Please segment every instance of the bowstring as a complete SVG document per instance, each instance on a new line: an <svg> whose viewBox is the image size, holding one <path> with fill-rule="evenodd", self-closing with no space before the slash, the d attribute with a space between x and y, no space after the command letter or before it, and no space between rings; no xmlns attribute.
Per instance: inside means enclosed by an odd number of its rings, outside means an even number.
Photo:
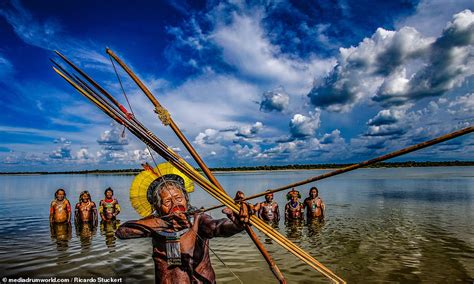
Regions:
<svg viewBox="0 0 474 284"><path fill-rule="evenodd" d="M134 113L133 109L130 103L127 95L125 91L123 86L122 81L117 71L116 67L112 58L110 54L109 53L109 58L111 62L115 73L119 83L124 96L126 100L130 110L133 116L135 116ZM146 146L147 148L154 164L155 166L156 169L157 167L157 163L153 155L151 150L147 144ZM125 133L125 127L124 125L123 133Z"/></svg>
<svg viewBox="0 0 474 284"><path fill-rule="evenodd" d="M130 111L131 112L134 117L135 115L133 109L126 93L123 86L122 81L118 72L115 65L111 55L109 53L109 58L112 64L113 68L117 78L123 94L129 107ZM156 170L159 177L165 185L170 184L164 177L159 168L151 149L150 148L147 144L145 144L148 151L155 167L153 170L154 171ZM124 127L122 136L125 132L125 125Z"/></svg>
<svg viewBox="0 0 474 284"><path fill-rule="evenodd" d="M243 284L243 282L234 272L212 248L206 242L200 235L191 228L191 230L200 241L208 248L221 263L225 266L227 270L229 270L234 277L241 283L239 284Z"/></svg>

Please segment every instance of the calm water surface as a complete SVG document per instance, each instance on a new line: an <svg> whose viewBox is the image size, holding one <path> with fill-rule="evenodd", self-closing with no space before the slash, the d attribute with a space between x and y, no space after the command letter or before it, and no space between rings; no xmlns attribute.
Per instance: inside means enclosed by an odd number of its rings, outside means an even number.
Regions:
<svg viewBox="0 0 474 284"><path fill-rule="evenodd" d="M278 226L279 231L349 282L414 282L441 283L474 281L474 169L469 167L444 168L363 169L316 183L327 208L325 222L288 228L283 222ZM75 230L73 225L70 235L64 234L57 239L51 232L48 221L49 205L57 188L66 188L68 200L75 204L81 191L88 189L96 203L102 198L104 189L111 185L122 207L122 212L119 216L122 221L139 218L128 201L128 192L133 176L108 175L30 175L26 176L0 176L0 276L101 276L105 277L122 276L130 283L152 283L154 278L150 239L116 240L113 234L113 227L103 225L95 230ZM233 270L244 283L275 283L274 279L266 264L246 234L239 234L232 237L211 240L211 246L227 267L212 254L212 261L219 283L239 283L229 270ZM219 180L232 196L237 189L243 189L248 195L320 174L323 170L305 171L234 173L216 175ZM274 243L267 243L267 247L290 283L309 283L326 282L325 278ZM216 203L199 188L190 196L194 206L208 206ZM284 194L274 195L282 210L285 203ZM210 214L217 219L224 216L217 211ZM305 187L299 189L305 197L309 187ZM60 232L68 228L55 228Z"/></svg>

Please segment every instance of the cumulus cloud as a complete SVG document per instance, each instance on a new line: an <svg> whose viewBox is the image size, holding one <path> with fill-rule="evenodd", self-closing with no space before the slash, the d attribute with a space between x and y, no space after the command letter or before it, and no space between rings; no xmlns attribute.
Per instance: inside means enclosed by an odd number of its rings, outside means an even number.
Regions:
<svg viewBox="0 0 474 284"><path fill-rule="evenodd" d="M320 125L320 115L321 113L319 109L316 109L315 112L310 112L310 116L305 116L301 114L295 114L290 122L290 132L292 137L298 139L310 137L314 136L316 131Z"/></svg>
<svg viewBox="0 0 474 284"><path fill-rule="evenodd" d="M54 159L69 159L73 158L71 154L71 141L63 137L54 140L55 145L56 144L62 144L52 152L49 154L49 158Z"/></svg>
<svg viewBox="0 0 474 284"><path fill-rule="evenodd" d="M132 151L131 156L131 160L134 161L138 162L149 161L151 158L152 157L150 152L148 148L146 148L142 150L138 149Z"/></svg>
<svg viewBox="0 0 474 284"><path fill-rule="evenodd" d="M87 147L82 147L78 152L77 150L75 157L78 161L82 161L83 162L92 160L94 158L93 156L89 151Z"/></svg>
<svg viewBox="0 0 474 284"><path fill-rule="evenodd" d="M98 161L103 162L108 162L121 163L128 162L129 160L129 153L125 151L107 150L102 149L104 150L99 150L96 154Z"/></svg>
<svg viewBox="0 0 474 284"><path fill-rule="evenodd" d="M459 96L452 101L449 102L447 111L451 114L454 115L458 115L460 114L464 116L468 115L472 118L474 118L474 93L470 93L462 96Z"/></svg>
<svg viewBox="0 0 474 284"><path fill-rule="evenodd" d="M229 127L221 129L220 130L216 129L209 128L199 133L195 138L193 142L200 146L211 145L217 145L223 143L233 143L236 141L246 141L253 140L260 133L264 126L262 122L258 121L252 125L245 125L238 127Z"/></svg>
<svg viewBox="0 0 474 284"><path fill-rule="evenodd" d="M71 141L64 137L60 137L60 138L55 139L53 142L57 144L71 144Z"/></svg>
<svg viewBox="0 0 474 284"><path fill-rule="evenodd" d="M406 101L419 99L430 96L439 96L463 82L466 77L474 74L474 69L472 66L474 62L473 48L474 40L474 15L470 10L466 10L453 16L453 21L448 23L441 36L432 43L428 53L429 57L424 67L416 72L409 79L403 72L399 72L394 76L396 81L402 81L403 87L395 90L388 88L382 88L373 99L386 105L397 104L402 104Z"/></svg>
<svg viewBox="0 0 474 284"><path fill-rule="evenodd" d="M194 141L195 143L199 145L211 144L216 144L218 141L218 136L220 132L218 130L214 129L207 129L203 132L200 132L196 137Z"/></svg>
<svg viewBox="0 0 474 284"><path fill-rule="evenodd" d="M385 107L410 103L431 96L439 96L459 85L467 77L474 74L473 62L474 24L474 16L470 10L466 10L453 16L452 21L447 24L441 36L437 38L424 37L416 29L409 27L404 27L397 31L389 31L379 28L371 38L365 38L357 47L341 48L337 65L326 78L320 81L316 81L314 86L308 95L314 105L330 111L342 112L351 110L354 105L368 99L378 102Z"/></svg>
<svg viewBox="0 0 474 284"><path fill-rule="evenodd" d="M124 146L129 144L129 142L127 138L126 137L125 133L118 124L112 124L111 126L112 128L103 132L98 140L97 139L98 144L103 146L105 151L106 150L116 151L120 151L124 150Z"/></svg>
<svg viewBox="0 0 474 284"><path fill-rule="evenodd" d="M375 117L369 120L367 124L370 126L377 126L393 124L398 122L403 117L404 117L405 112L404 110L392 109L384 109L379 112Z"/></svg>
<svg viewBox="0 0 474 284"><path fill-rule="evenodd" d="M331 132L332 133L327 133L323 135L319 142L324 145L329 144L331 144L343 142L343 137L342 139L340 130L336 129Z"/></svg>
<svg viewBox="0 0 474 284"><path fill-rule="evenodd" d="M366 133L356 138L352 138L350 142L350 146L355 154L371 155L385 153L432 139L441 135L446 134L458 129L470 126L474 121L474 115L472 114L474 110L474 96L470 93L463 95L459 95L451 99L441 98L434 100L428 102L425 107L417 109L401 109L397 107L382 110L373 118L368 121L368 127ZM466 151L466 154L473 151L469 136L463 139L457 139L447 143L432 147L419 153L409 154L415 157L450 157L447 153L439 154L447 149L452 149L454 154L457 151Z"/></svg>
<svg viewBox="0 0 474 284"><path fill-rule="evenodd" d="M375 126L370 126L368 130L366 135L371 136L387 136L398 135L398 136L403 134L407 131L400 125L383 125L377 126L373 125Z"/></svg>
<svg viewBox="0 0 474 284"><path fill-rule="evenodd" d="M247 126L240 127L235 135L238 137L242 137L247 138L255 137L258 133L263 127L263 123L261 122L256 122L255 124L250 126L246 125Z"/></svg>
<svg viewBox="0 0 474 284"><path fill-rule="evenodd" d="M351 156L351 154L346 143L339 130L335 129L330 133L326 133L320 138L315 137L303 140L299 140L280 142L254 156L259 159L269 159L301 162L314 161L315 157L320 160L333 161L335 160L340 161L345 159Z"/></svg>
<svg viewBox="0 0 474 284"><path fill-rule="evenodd" d="M450 21L453 15L467 8L472 11L474 8L474 3L470 0L443 1L435 0L421 0L416 7L416 12L407 17L400 17L396 23L396 26L400 28L407 26L413 27L420 32L428 36L439 36L442 32L446 25L446 22Z"/></svg>
<svg viewBox="0 0 474 284"><path fill-rule="evenodd" d="M264 93L263 94L263 98L261 102L260 103L260 110L266 112L276 111L277 112L281 112L287 109L289 105L290 101L290 99L288 95L284 90L283 88L279 88L277 89L272 91L268 91Z"/></svg>

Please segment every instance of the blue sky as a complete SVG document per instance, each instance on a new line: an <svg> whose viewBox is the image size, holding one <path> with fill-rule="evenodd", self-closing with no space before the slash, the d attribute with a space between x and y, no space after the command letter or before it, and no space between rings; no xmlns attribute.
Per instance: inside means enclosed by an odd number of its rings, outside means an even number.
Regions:
<svg viewBox="0 0 474 284"><path fill-rule="evenodd" d="M0 99L2 107L0 118L0 171L67 170L133 168L151 159L144 145L85 100L52 71L49 59L55 57L53 50L60 50L126 104L104 47L110 47L138 74L168 110L210 167L319 163L344 163L361 161L471 125L474 119L474 1L264 1L260 2L174 1L143 1L133 5L126 1L115 1L113 5L105 1L6 1L0 0ZM181 155L188 156L169 128L162 126L153 112L153 107L124 73L119 72L137 117ZM407 156L398 160L474 160L474 137L470 135Z"/></svg>

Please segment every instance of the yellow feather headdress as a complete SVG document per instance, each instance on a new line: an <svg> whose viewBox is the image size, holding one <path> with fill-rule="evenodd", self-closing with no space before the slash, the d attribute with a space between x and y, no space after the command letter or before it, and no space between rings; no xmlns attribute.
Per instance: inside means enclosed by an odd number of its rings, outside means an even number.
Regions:
<svg viewBox="0 0 474 284"><path fill-rule="evenodd" d="M184 187L187 193L190 193L194 191L194 182L169 163L163 163L152 169L144 170L135 177L130 188L130 199L132 206L139 215L143 217L147 216L153 213L153 206L148 197L153 183L167 175L176 175L180 177L184 180Z"/></svg>

